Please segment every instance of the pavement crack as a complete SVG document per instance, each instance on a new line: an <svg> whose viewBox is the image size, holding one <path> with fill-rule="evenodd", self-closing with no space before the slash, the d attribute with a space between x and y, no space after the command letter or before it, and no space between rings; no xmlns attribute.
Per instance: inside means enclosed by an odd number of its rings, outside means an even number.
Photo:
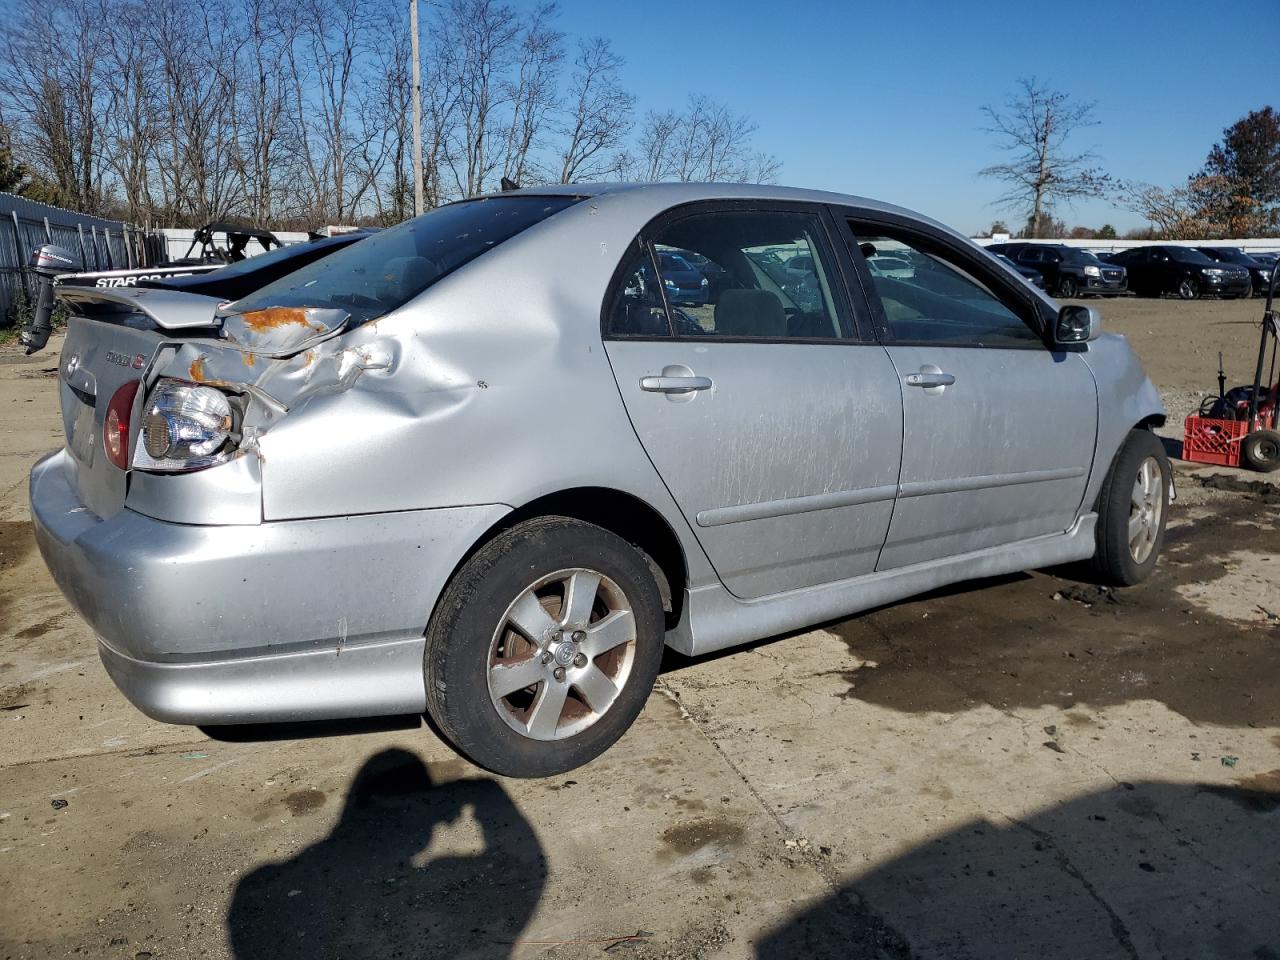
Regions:
<svg viewBox="0 0 1280 960"><path fill-rule="evenodd" d="M111 750L103 750L27 759L8 763L0 764L0 769L12 769L68 761L78 761L118 755L151 756L185 751L193 747L207 746L211 742L206 738L197 740L166 744L162 747L152 748L134 746Z"/></svg>
<svg viewBox="0 0 1280 960"><path fill-rule="evenodd" d="M1133 943L1127 927L1120 916L1098 892L1092 883L1059 846L1051 835L1045 831L1037 829L1026 822L1010 816L1009 821L1019 828L1035 837L1052 853L1058 867L1064 874L1078 882L1088 895L1109 917L1112 936L1129 957L1140 960L1140 955Z"/></svg>
<svg viewBox="0 0 1280 960"><path fill-rule="evenodd" d="M913 954L906 938L881 915L875 911L860 893L844 885L835 869L816 852L802 857L829 891L829 899L842 913L849 912L860 922L876 933L882 955L890 960L913 960ZM739 766L710 733L702 720L686 708L678 695L662 680L655 684L654 689L676 705L680 711L681 719L689 721L697 731L719 756L725 765L735 774L766 816L773 822L783 838L790 837L794 832L786 823L774 806L770 804Z"/></svg>

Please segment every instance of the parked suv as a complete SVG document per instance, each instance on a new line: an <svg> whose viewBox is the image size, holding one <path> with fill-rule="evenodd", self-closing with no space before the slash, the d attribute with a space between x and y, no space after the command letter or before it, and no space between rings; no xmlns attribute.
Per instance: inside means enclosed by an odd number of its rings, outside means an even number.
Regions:
<svg viewBox="0 0 1280 960"><path fill-rule="evenodd" d="M1020 266L1036 270L1044 277L1046 288L1059 297L1070 298L1089 294L1118 295L1125 292L1128 285L1126 272L1123 267L1102 261L1089 251L1064 245L1036 243L1002 243L989 246L988 250L1008 256Z"/></svg>
<svg viewBox="0 0 1280 960"><path fill-rule="evenodd" d="M1112 262L1122 264L1129 274L1131 288L1139 295L1156 296L1172 293L1183 299L1196 299L1205 295L1233 298L1250 296L1252 286L1251 274L1245 267L1213 260L1194 248L1170 245L1136 247L1114 254Z"/></svg>
<svg viewBox="0 0 1280 960"><path fill-rule="evenodd" d="M1255 258L1238 248L1217 246L1202 246L1194 248L1211 259L1223 263L1227 263L1243 267L1249 271L1253 296L1264 296L1271 281L1271 276L1274 265Z"/></svg>
<svg viewBox="0 0 1280 960"><path fill-rule="evenodd" d="M643 709L667 645L693 656L796 630L963 580L1088 560L1100 581L1132 585L1153 571L1164 535L1171 470L1152 427L1165 421L1160 399L1123 337L1101 334L1096 310L1057 305L961 235L896 206L821 192L747 184L570 185L452 203L353 244L233 302L174 291L67 289L60 296L74 309L57 370L66 446L33 467L30 490L37 543L58 585L94 631L110 677L149 716L171 722L212 725L427 712L448 741L479 765L512 776L548 776L589 761L618 739ZM670 295L670 250L695 252L725 268L717 302ZM769 250L812 258L810 279L791 285ZM870 254L910 264L905 273L872 271Z"/></svg>

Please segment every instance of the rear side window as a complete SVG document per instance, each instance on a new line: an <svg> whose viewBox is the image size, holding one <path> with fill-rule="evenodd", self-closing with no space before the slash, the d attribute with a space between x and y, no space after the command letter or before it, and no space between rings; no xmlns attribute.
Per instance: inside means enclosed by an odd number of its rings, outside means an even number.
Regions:
<svg viewBox="0 0 1280 960"><path fill-rule="evenodd" d="M668 337L672 332L664 301L648 249L636 242L623 270L623 278L612 305L607 324L607 335L613 337Z"/></svg>
<svg viewBox="0 0 1280 960"><path fill-rule="evenodd" d="M372 319L402 306L444 276L533 225L578 202L576 197L503 196L453 203L376 234L275 281L234 304L235 311L245 312L278 306L339 308L350 312L357 323Z"/></svg>
<svg viewBox="0 0 1280 960"><path fill-rule="evenodd" d="M647 256L641 243L628 261L607 314L607 335L614 337L666 337L772 341L846 339L850 325L821 218L815 213L775 210L704 212L685 217L661 228L652 238L652 256Z"/></svg>

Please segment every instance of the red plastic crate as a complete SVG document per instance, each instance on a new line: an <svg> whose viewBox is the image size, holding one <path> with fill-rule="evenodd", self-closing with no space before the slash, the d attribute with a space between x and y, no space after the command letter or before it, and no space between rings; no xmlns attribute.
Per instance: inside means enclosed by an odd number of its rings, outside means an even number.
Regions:
<svg viewBox="0 0 1280 960"><path fill-rule="evenodd" d="M1239 467L1241 442L1248 432L1248 422L1244 420L1229 420L1191 416L1185 419L1182 459L1187 461Z"/></svg>

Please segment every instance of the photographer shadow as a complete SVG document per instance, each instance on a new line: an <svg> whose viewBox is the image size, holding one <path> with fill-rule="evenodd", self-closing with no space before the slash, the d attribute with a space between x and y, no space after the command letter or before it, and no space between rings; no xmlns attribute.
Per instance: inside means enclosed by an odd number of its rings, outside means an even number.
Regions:
<svg viewBox="0 0 1280 960"><path fill-rule="evenodd" d="M408 750L388 749L368 759L351 784L339 822L328 836L287 860L262 866L239 880L227 917L231 955L239 960L298 960L330 957L383 958L404 955L424 957L506 957L538 905L546 879L546 860L534 831L496 780L471 778L434 786L424 763ZM432 856L429 849L438 830L471 812L484 847L478 853Z"/></svg>
<svg viewBox="0 0 1280 960"><path fill-rule="evenodd" d="M1275 904L1280 885L1280 773L1278 769L1234 785L1192 785L1156 782L1127 783L1060 802L1020 819L973 820L935 837L852 881L757 940L756 960L844 960L857 957L929 960L1112 960L1157 957L1280 960L1280 911Z"/></svg>

